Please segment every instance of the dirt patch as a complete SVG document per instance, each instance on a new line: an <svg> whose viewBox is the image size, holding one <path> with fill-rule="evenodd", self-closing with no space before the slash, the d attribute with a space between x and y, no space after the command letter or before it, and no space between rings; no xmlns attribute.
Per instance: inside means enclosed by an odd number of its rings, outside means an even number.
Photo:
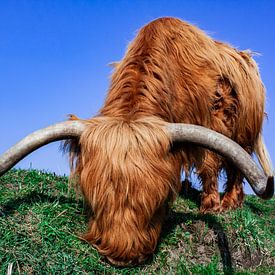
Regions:
<svg viewBox="0 0 275 275"><path fill-rule="evenodd" d="M183 223L179 226L183 229L182 231L182 235L179 239L178 244L173 249L169 250L169 256L168 258L170 263L178 262L180 258L185 258L186 262L199 264L203 265L207 265L212 261L213 257L217 252L217 248L215 244L217 239L217 237L213 229L209 229L206 224L202 221L197 221L190 224L185 224Z"/></svg>
<svg viewBox="0 0 275 275"><path fill-rule="evenodd" d="M180 225L183 230L182 236L176 247L168 252L171 263L176 262L183 256L186 262L206 265L210 263L215 255L220 255L221 259L219 266L220 270L249 270L253 272L260 266L266 265L271 266L275 266L275 258L259 249L253 249L250 247L241 244L241 240L237 240L233 238L227 237L226 233L220 229L214 228L209 228L207 224L201 220L187 224L183 223Z"/></svg>

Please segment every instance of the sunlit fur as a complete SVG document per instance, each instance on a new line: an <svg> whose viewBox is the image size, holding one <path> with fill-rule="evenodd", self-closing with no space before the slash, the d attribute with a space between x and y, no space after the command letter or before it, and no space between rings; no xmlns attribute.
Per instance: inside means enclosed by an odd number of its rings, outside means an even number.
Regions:
<svg viewBox="0 0 275 275"><path fill-rule="evenodd" d="M92 210L88 232L84 237L114 264L125 265L141 263L149 257L155 249L168 206L180 189L180 173L183 165L187 170L195 166L203 186L201 212L218 211L241 206L243 199L242 183L243 177L237 169L212 152L188 145L180 152L171 150L169 137L165 130L165 122L178 122L202 125L220 132L236 141L249 153L253 152L261 130L264 113L265 92L256 65L248 51L239 51L226 44L215 41L196 27L174 18L161 18L150 23L140 30L121 61L115 65L108 93L103 107L97 117L87 120L87 129L80 138L78 150L72 146L71 152L76 154L75 174L79 177L79 184L86 200ZM217 189L217 176L222 168L226 169L228 176L225 195L221 203Z"/></svg>

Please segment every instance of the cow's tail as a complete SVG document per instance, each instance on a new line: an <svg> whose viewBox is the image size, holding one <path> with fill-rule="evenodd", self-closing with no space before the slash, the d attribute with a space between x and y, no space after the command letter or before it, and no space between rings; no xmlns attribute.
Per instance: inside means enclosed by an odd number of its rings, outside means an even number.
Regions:
<svg viewBox="0 0 275 275"><path fill-rule="evenodd" d="M270 156L265 144L264 141L262 134L260 132L255 148L255 152L262 168L267 176L273 176L274 174L274 170Z"/></svg>

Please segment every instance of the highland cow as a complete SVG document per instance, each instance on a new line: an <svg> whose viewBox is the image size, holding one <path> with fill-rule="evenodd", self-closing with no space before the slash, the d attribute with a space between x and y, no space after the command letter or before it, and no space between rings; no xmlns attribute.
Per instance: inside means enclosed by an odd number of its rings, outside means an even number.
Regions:
<svg viewBox="0 0 275 275"><path fill-rule="evenodd" d="M83 121L73 116L72 120L81 122L86 127L80 137L69 141L73 173L92 212L88 231L84 236L93 246L113 264L122 266L142 263L151 256L155 249L169 206L181 189L181 171L195 168L202 184L201 204L200 209L202 213L224 211L242 206L244 197L243 186L244 172L231 161L213 151L209 147L185 142L173 149L171 136L167 130L167 123L182 123L199 125L213 130L226 136L236 142L249 154L256 152L266 175L272 176L273 172L261 134L264 115L265 91L256 64L249 51L239 51L226 44L215 41L196 27L175 18L160 18L143 27L129 46L124 58L115 65L109 90L104 104L97 117ZM221 200L218 191L218 175L223 168L227 173L225 192ZM269 193L265 198L272 196L274 185L270 176L267 187ZM71 137L68 133L57 139Z"/></svg>

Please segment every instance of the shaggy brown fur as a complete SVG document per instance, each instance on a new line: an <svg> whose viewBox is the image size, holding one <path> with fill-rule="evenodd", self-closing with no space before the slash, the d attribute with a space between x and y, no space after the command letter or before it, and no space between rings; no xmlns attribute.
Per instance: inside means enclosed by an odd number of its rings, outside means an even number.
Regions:
<svg viewBox="0 0 275 275"><path fill-rule="evenodd" d="M186 123L201 125L215 130L238 142L249 153L253 152L261 130L264 113L265 92L256 65L249 52L236 50L228 45L213 40L197 28L175 18L161 18L150 23L141 29L134 41L130 44L125 56L115 67L106 101L98 117L86 121L87 129L80 139L75 172L79 177L79 184L85 197L93 212L85 238L113 263L117 265L135 264L142 262L152 254L156 246L169 202L173 201L175 195L180 189L180 173L183 166L187 169L195 167L202 182L203 188L201 208L202 212L226 210L242 205L243 199L242 175L224 159L209 151L196 147L187 147L181 152L171 152L169 136L165 131L165 122ZM225 195L220 203L217 178L222 167L226 169L228 176Z"/></svg>

